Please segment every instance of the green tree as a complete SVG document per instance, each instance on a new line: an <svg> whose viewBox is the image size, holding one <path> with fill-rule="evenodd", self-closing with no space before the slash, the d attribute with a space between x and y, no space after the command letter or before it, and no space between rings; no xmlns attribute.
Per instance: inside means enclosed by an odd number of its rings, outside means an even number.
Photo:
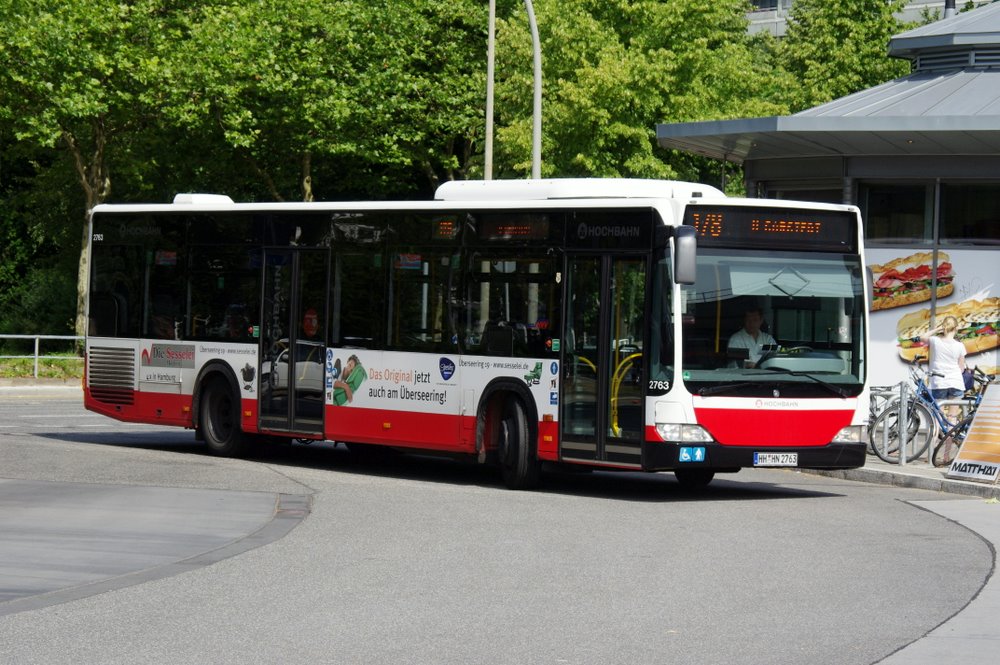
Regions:
<svg viewBox="0 0 1000 665"><path fill-rule="evenodd" d="M9 0L0 6L0 60L6 64L0 70L0 117L8 123L15 139L43 148L59 148L64 159L70 162L83 196L76 199L82 203L76 217L82 240L79 256L76 331L82 335L87 269L85 212L108 197L112 187L111 156L120 138L138 130L144 120L142 92L151 80L148 57L151 36L159 34L163 22L162 3L157 0L138 0L126 4L112 0L64 0L54 3L37 0Z"/></svg>
<svg viewBox="0 0 1000 665"><path fill-rule="evenodd" d="M40 148L28 142L15 141L6 121L0 121L0 333L70 333L73 329L75 297L74 264L78 258L79 236L76 225L66 225L68 209L77 207L65 195L65 191L76 192L75 176L67 160L62 160L57 150ZM71 214L72 219L78 219L78 214Z"/></svg>
<svg viewBox="0 0 1000 665"><path fill-rule="evenodd" d="M769 64L760 57L768 54L748 34L744 0L718 0L710 3L687 0L536 0L535 7L542 46L543 68L543 173L547 175L666 177L688 176L698 167L698 160L663 152L655 146L656 123L774 114L785 109L766 95L771 88ZM531 122L531 45L524 11L516 11L499 25L497 151L501 177L522 177L530 168Z"/></svg>
<svg viewBox="0 0 1000 665"><path fill-rule="evenodd" d="M257 3L223 2L190 14L186 38L172 46L174 58L169 67L166 110L181 127L219 133L228 147L258 177L267 196L277 200L350 194L372 196L406 192L420 179L432 187L443 178L463 177L475 150L474 139L483 124L478 110L483 88L485 8L473 0L444 3L425 0L393 1L317 0L309 4L291 0L263 0ZM327 174L326 183L315 184L316 169Z"/></svg>
<svg viewBox="0 0 1000 665"><path fill-rule="evenodd" d="M906 0L796 0L792 7L786 35L780 43L778 60L800 84L790 90L789 103L796 111L833 100L905 75L909 70L909 64L905 61L888 57L887 52L890 37L912 27L895 17L907 4Z"/></svg>

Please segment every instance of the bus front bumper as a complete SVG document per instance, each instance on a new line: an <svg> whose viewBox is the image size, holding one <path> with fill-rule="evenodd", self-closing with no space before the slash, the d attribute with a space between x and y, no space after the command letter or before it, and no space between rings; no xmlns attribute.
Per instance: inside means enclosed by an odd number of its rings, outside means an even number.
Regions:
<svg viewBox="0 0 1000 665"><path fill-rule="evenodd" d="M738 446L726 446L716 443L681 443L644 441L642 448L642 464L645 471L664 471L682 469L737 470L743 468L850 469L864 466L867 453L867 443L833 443L823 446L794 447Z"/></svg>

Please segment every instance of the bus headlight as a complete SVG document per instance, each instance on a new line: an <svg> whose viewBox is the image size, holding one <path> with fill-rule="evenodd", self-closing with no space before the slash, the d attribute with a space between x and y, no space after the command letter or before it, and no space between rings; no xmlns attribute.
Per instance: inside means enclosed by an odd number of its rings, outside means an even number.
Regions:
<svg viewBox="0 0 1000 665"><path fill-rule="evenodd" d="M708 443L714 442L712 436L702 427L698 425L687 424L657 423L656 430L660 437L665 441Z"/></svg>
<svg viewBox="0 0 1000 665"><path fill-rule="evenodd" d="M845 427L839 431L832 441L835 443L868 443L868 438L867 427L863 425L854 425Z"/></svg>

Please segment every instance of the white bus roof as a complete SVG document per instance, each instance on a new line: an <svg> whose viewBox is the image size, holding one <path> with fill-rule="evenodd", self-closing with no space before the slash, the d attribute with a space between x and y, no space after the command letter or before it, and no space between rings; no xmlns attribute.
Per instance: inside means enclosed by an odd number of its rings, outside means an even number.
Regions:
<svg viewBox="0 0 1000 665"><path fill-rule="evenodd" d="M635 179L568 178L564 179L542 179L475 181L471 180L447 182L438 187L434 200L277 202L235 203L228 195L189 193L177 194L171 204L155 203L98 204L91 212L141 213L152 212L176 212L184 210L212 212L225 210L246 212L257 211L318 211L329 210L372 211L443 210L455 203L464 203L474 208L493 209L515 209L529 202L540 208L559 208L563 201L576 200L586 207L604 207L648 205L654 201L669 202L674 206L707 203L743 206L772 205L834 210L857 210L853 206L795 201L730 198L718 189L709 185L669 180Z"/></svg>
<svg viewBox="0 0 1000 665"><path fill-rule="evenodd" d="M698 198L726 198L722 191L708 185L666 180L581 178L560 179L474 181L468 180L447 182L438 187L434 199L444 201L483 201L615 198L659 198L688 200Z"/></svg>

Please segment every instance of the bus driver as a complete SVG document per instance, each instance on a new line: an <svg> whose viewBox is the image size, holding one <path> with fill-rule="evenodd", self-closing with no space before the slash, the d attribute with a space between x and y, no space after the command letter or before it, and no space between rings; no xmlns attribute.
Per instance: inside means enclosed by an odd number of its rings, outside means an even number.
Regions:
<svg viewBox="0 0 1000 665"><path fill-rule="evenodd" d="M743 327L730 337L727 348L731 358L736 354L731 353L736 349L745 349L747 353L746 358L743 362L743 367L752 368L756 366L766 348L772 348L777 345L775 339L768 333L760 329L764 321L762 310L758 307L752 307L745 310ZM732 361L731 366L737 366L736 361Z"/></svg>

